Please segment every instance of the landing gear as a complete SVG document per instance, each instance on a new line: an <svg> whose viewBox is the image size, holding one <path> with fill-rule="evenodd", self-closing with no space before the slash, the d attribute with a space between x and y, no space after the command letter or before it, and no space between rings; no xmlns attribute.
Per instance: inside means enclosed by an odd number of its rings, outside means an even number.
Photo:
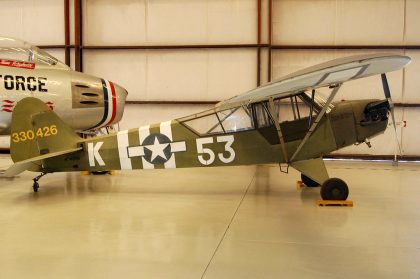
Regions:
<svg viewBox="0 0 420 279"><path fill-rule="evenodd" d="M321 187L321 196L323 200L346 200L348 196L349 192L349 190L347 184L342 180L338 178L330 178L323 183Z"/></svg>
<svg viewBox="0 0 420 279"><path fill-rule="evenodd" d="M38 184L39 179L43 177L43 176L47 174L47 173L42 172L42 173L33 179L34 183L33 184L33 190L34 192L38 192L39 186L39 182Z"/></svg>
<svg viewBox="0 0 420 279"><path fill-rule="evenodd" d="M316 187L320 186L320 184L308 177L302 173L301 174L301 180L306 186L311 187Z"/></svg>

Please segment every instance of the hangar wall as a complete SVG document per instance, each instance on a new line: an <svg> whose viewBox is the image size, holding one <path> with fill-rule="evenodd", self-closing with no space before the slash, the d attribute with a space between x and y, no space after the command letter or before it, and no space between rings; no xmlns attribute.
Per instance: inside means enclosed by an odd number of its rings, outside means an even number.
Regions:
<svg viewBox="0 0 420 279"><path fill-rule="evenodd" d="M313 64L348 55L377 52L389 52L410 55L414 60L405 70L388 74L394 102L401 104L396 108L397 121L407 120L407 128L397 128L406 155L420 156L420 151L416 145L416 132L420 127L420 95L418 91L420 84L420 38L420 1L412 0L298 0L148 0L71 0L58 1L50 0L6 0L1 2L0 17L0 34L20 38L46 47L48 51L64 61L69 51L71 65L85 72L107 78L126 87L129 93L126 112L121 124L121 128L133 127L181 116L212 107L211 103L236 95L271 80ZM379 76L351 82L344 85L337 99L382 98L383 94ZM356 154L391 155L395 150L392 130L388 129L385 134L371 141L375 148L370 149L365 146L351 147L339 151L339 153ZM68 7L69 23L68 34L64 33L65 25L66 6ZM80 24L76 22L81 9Z"/></svg>

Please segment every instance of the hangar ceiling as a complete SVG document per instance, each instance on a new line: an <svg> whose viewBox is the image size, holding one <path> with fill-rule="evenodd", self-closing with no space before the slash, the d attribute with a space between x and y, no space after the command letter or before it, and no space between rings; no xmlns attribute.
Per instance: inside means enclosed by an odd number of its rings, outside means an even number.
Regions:
<svg viewBox="0 0 420 279"><path fill-rule="evenodd" d="M121 128L133 127L181 116L207 108L220 100L236 95L296 70L331 59L349 55L376 52L390 52L410 55L414 61L409 67L402 71L391 73L389 79L394 100L397 104L396 115L399 121L407 120L407 128L399 128L399 136L404 148L404 154L417 158L420 154L416 145L416 132L420 127L420 98L418 91L420 84L420 63L415 62L420 56L420 2L415 0L370 0L364 1L320 0L316 1L304 0L181 0L177 1L163 0L123 0L119 1L105 0L26 0L12 1L1 2L0 19L0 33L5 36L18 37L41 46L77 70L108 78L126 87L129 92L128 104ZM337 99L383 98L379 76L344 85ZM385 134L371 141L375 148L370 149L364 146L346 148L337 152L353 157L368 156L391 156L394 152L392 132L390 128Z"/></svg>

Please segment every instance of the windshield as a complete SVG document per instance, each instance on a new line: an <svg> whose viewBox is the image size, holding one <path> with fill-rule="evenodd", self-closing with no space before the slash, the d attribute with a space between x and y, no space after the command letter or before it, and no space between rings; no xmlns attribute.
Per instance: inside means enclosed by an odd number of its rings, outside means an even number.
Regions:
<svg viewBox="0 0 420 279"><path fill-rule="evenodd" d="M13 60L19 61L30 62L37 64L41 64L50 66L54 66L58 64L61 66L66 66L57 59L46 52L42 50L35 46L23 41L10 38L0 37L0 59Z"/></svg>

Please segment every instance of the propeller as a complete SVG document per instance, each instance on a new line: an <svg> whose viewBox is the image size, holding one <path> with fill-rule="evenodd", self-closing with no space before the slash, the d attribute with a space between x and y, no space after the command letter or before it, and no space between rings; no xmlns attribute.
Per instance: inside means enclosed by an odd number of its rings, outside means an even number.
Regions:
<svg viewBox="0 0 420 279"><path fill-rule="evenodd" d="M395 118L394 111L394 105L391 98L391 95L387 79L385 72L381 76L384 93L385 96L389 104L391 117L395 135L395 137L399 152L400 156L402 155L402 151L398 137L397 131Z"/></svg>

